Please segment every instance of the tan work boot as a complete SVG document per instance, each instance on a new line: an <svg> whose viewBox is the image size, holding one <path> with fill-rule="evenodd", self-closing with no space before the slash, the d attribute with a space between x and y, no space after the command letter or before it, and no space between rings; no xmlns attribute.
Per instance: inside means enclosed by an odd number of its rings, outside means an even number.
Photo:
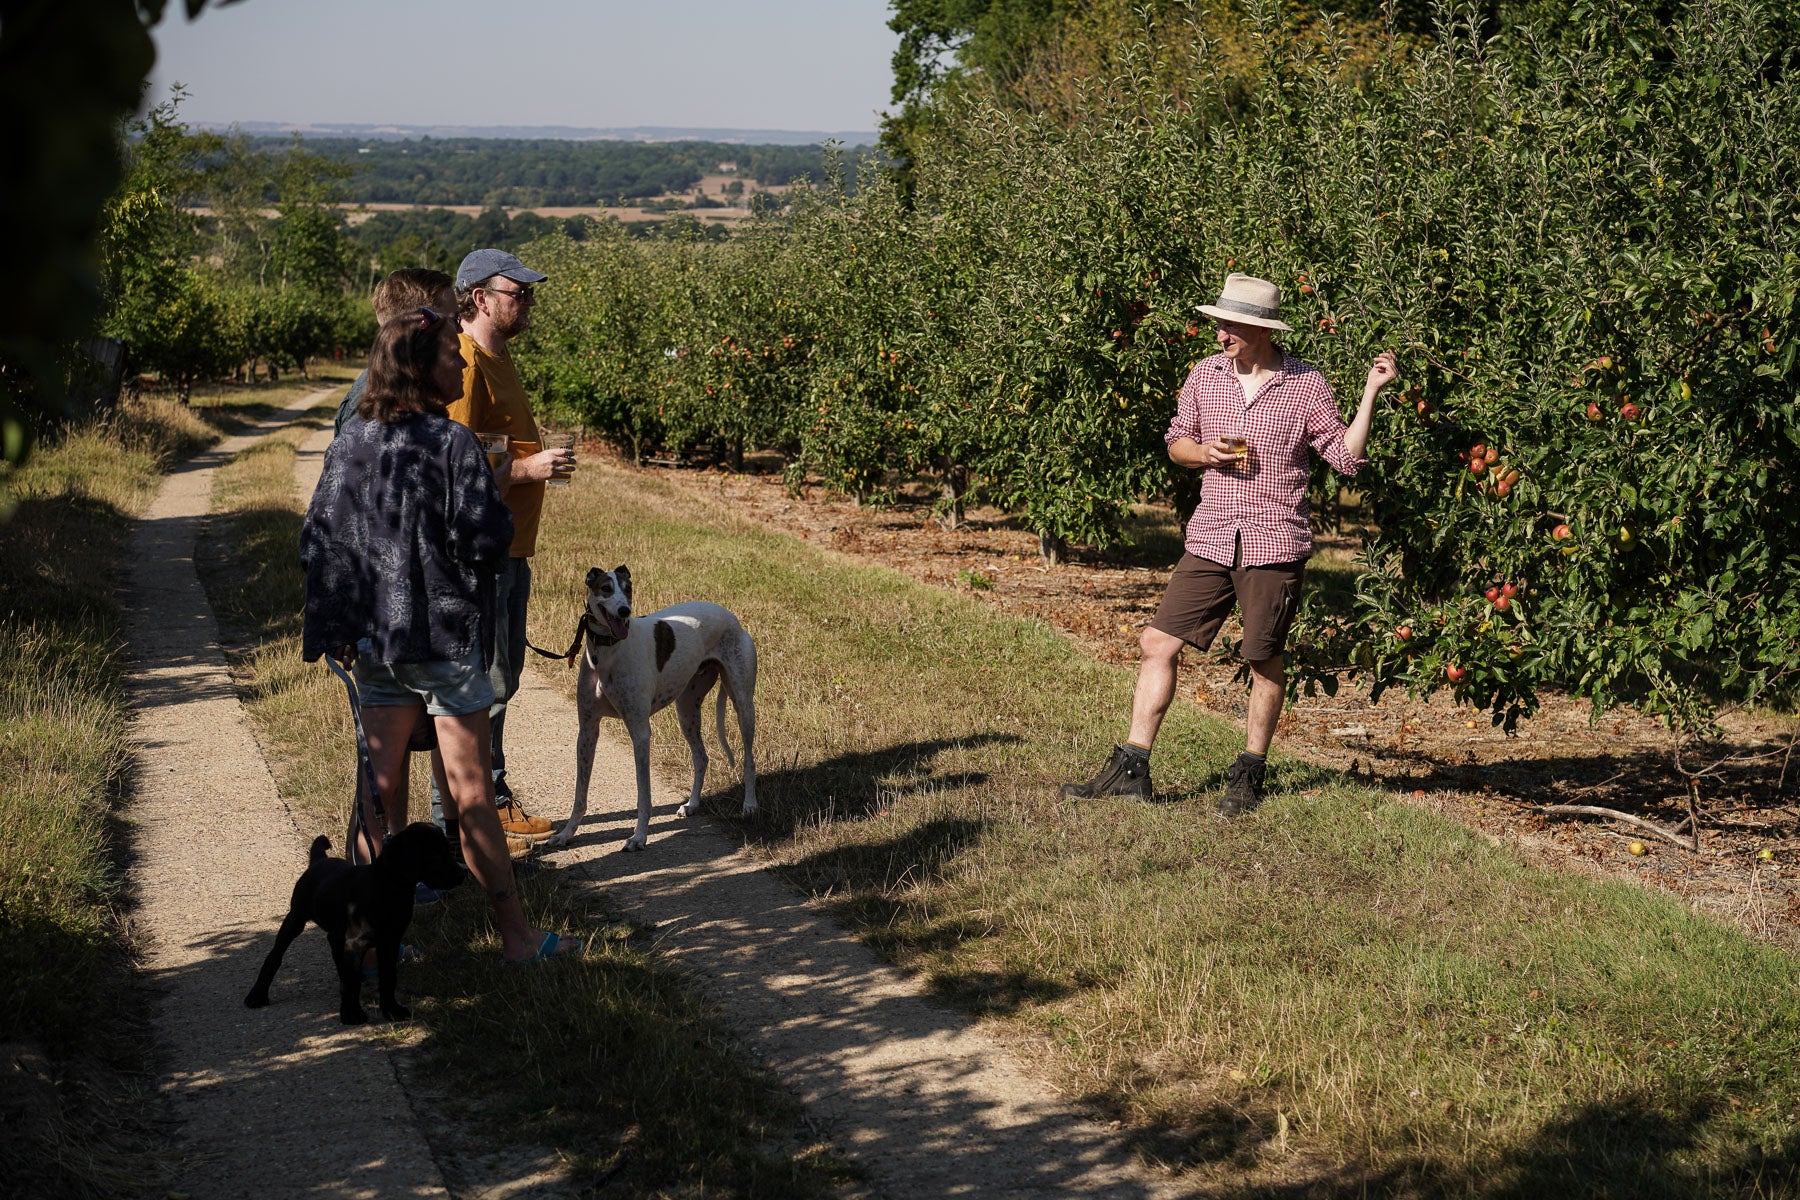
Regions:
<svg viewBox="0 0 1800 1200"><path fill-rule="evenodd" d="M546 819L529 817L515 799L511 797L495 802L503 831L510 837L518 838L531 843L541 842L549 839L554 829L553 823Z"/></svg>

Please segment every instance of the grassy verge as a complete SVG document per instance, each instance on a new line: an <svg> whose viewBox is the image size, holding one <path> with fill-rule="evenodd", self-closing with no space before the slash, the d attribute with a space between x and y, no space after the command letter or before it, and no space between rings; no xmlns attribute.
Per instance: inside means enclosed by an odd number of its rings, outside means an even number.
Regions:
<svg viewBox="0 0 1800 1200"><path fill-rule="evenodd" d="M1800 1017L1792 1002L1793 960L1641 888L1536 870L1470 830L1303 764L1276 760L1271 801L1247 819L1221 824L1210 805L1242 734L1182 705L1171 716L1154 765L1162 802L1080 804L1058 798L1055 783L1091 773L1123 727L1131 675L1084 659L1049 629L742 522L697 491L593 463L549 506L534 572L533 640L556 644L577 612L586 568L630 564L640 613L681 599L710 598L736 608L759 642L759 817L746 828L797 885L826 900L873 945L929 979L947 1000L988 1018L1064 1088L1117 1115L1146 1156L1234 1194L1530 1196L1780 1195L1800 1187ZM685 772L685 748L666 713L655 744L665 770ZM726 771L707 803L728 818L737 802Z"/></svg>
<svg viewBox="0 0 1800 1200"><path fill-rule="evenodd" d="M484 897L462 888L443 905L422 912L410 935L427 955L404 980L420 1060L447 1093L468 1099L456 1113L467 1136L492 1138L495 1150L526 1140L556 1147L577 1185L608 1182L608 1195L805 1197L829 1195L854 1172L804 1130L796 1104L743 1054L711 1011L678 974L658 961L647 938L606 908L604 898L582 893L546 871L521 878L521 896L533 921L547 928L611 931L580 960L543 972L504 972ZM244 647L235 665L250 713L275 762L283 793L310 829L340 842L353 785L354 755L340 684L318 664L304 665L298 652L301 581L295 556L301 513L293 492L294 449L310 429L296 426L251 448L220 472L215 485L215 511L201 553L202 573L216 609ZM423 813L423 759L416 759L413 813Z"/></svg>
<svg viewBox="0 0 1800 1200"><path fill-rule="evenodd" d="M143 1178L139 1153L155 1142L138 1109L145 1097L140 1016L129 984L130 946L120 907L126 855L114 821L128 766L126 700L119 682L121 617L116 590L125 561L131 519L149 503L167 466L217 439L211 428L176 405L153 402L126 406L112 423L79 427L41 447L25 467L0 473L0 981L0 1130L0 1176L14 1195L112 1195Z"/></svg>

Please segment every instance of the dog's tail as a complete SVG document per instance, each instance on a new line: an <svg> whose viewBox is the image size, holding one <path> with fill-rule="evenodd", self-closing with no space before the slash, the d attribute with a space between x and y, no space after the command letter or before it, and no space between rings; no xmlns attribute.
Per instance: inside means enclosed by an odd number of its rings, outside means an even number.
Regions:
<svg viewBox="0 0 1800 1200"><path fill-rule="evenodd" d="M718 691L716 706L716 719L718 739L730 766L736 768L736 760L727 734L726 719L727 689L722 679Z"/></svg>
<svg viewBox="0 0 1800 1200"><path fill-rule="evenodd" d="M321 835L316 838L311 845L309 853L309 864L315 864L327 857L331 844L329 837Z"/></svg>

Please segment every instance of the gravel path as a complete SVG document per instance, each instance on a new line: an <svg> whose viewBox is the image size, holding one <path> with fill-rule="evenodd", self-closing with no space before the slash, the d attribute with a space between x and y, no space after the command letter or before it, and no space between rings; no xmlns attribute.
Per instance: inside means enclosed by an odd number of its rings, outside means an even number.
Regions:
<svg viewBox="0 0 1800 1200"><path fill-rule="evenodd" d="M279 422L229 442L172 477L143 526L137 552L133 690L139 706L138 882L152 978L165 995L157 1027L170 1059L163 1083L184 1120L181 1192L203 1196L445 1195L386 1052L364 1031L343 1031L330 1011L280 1005L252 1014L240 1004L305 852L225 677L214 621L192 572L193 533L210 495L210 470ZM622 728L610 722L596 757L596 806L573 844L552 859L655 929L660 952L683 966L719 1006L739 1037L805 1104L810 1121L869 1171L866 1196L1083 1196L1128 1200L1189 1194L1179 1184L1150 1177L1110 1133L1019 1068L992 1038L927 998L919 984L880 960L744 853L717 827L671 816L685 788L660 779L650 849L630 856L615 852L630 828L633 768ZM529 672L509 725L509 760L518 793L540 814L558 818L572 796L575 717L566 671L554 665ZM295 485L308 495L330 435L325 429L302 445ZM519 1181L471 1178L463 1164L459 1194L520 1194ZM205 835L249 827L221 859ZM538 1176L523 1191L554 1193L554 1182ZM276 994L295 987L284 970Z"/></svg>
<svg viewBox="0 0 1800 1200"><path fill-rule="evenodd" d="M239 1200L243 1197L448 1197L389 1059L364 1031L343 1028L331 1004L279 1002L322 995L323 943L315 933L297 943L273 989L276 1005L253 1012L242 1004L306 857L306 843L282 802L228 677L216 620L195 573L193 556L198 526L210 507L213 471L239 451L340 389L303 396L255 429L235 437L176 469L135 531L128 595L129 687L133 705L134 800L128 811L136 857L132 875L146 982L155 994L155 1030L160 1052L159 1088L180 1123L171 1195Z"/></svg>

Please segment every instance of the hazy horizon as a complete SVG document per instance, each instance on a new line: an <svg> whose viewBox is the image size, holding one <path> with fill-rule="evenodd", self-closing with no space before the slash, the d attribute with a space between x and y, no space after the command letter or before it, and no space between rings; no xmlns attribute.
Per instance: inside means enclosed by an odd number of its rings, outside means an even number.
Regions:
<svg viewBox="0 0 1800 1200"><path fill-rule="evenodd" d="M191 124L540 127L605 130L680 128L787 133L874 131L888 102L894 46L886 0L787 0L780 4L693 0L667 5L624 4L614 0L516 0L505 6L466 0L246 0L188 18L173 4L154 32L159 54L148 100L158 102L178 82L188 89L181 117Z"/></svg>
<svg viewBox="0 0 1800 1200"><path fill-rule="evenodd" d="M238 131L256 137L281 136L293 133L324 138L362 138L372 141L430 138L540 139L574 141L627 141L651 143L701 141L747 145L809 145L832 139L847 147L875 145L878 130L800 130L732 128L689 126L582 127L559 125L461 125L446 123L415 125L391 123L187 120L183 122L195 128L223 132Z"/></svg>

